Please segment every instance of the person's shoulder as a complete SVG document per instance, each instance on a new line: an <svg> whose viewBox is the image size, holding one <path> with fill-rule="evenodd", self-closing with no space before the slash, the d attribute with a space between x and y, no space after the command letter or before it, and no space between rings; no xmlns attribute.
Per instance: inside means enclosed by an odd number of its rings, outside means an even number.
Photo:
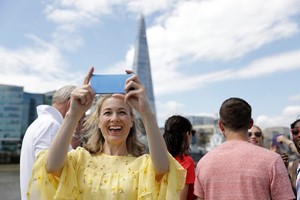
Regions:
<svg viewBox="0 0 300 200"><path fill-rule="evenodd" d="M38 118L46 118L44 117L52 118L56 120L62 120L63 118L62 114L60 112L56 107L49 105L39 105L37 108L37 112Z"/></svg>
<svg viewBox="0 0 300 200"><path fill-rule="evenodd" d="M193 158L189 155L184 155L184 159L188 162L194 162Z"/></svg>
<svg viewBox="0 0 300 200"><path fill-rule="evenodd" d="M75 149L73 149L69 152L76 152L78 154L84 154L91 155L91 153L83 147L79 146Z"/></svg>
<svg viewBox="0 0 300 200"><path fill-rule="evenodd" d="M207 161L213 159L217 156L218 156L218 155L217 151L220 145L218 146L213 149L209 151L204 155L200 159L197 163L197 165L201 165L201 163L205 164Z"/></svg>
<svg viewBox="0 0 300 200"><path fill-rule="evenodd" d="M281 159L281 158L280 154L279 154L268 149L264 147L257 146L252 144L250 147L252 149L251 152L250 151L249 149L250 154L251 153L256 155L257 159L259 158L257 157L261 157L264 160L268 160L270 162L273 160L274 161L279 158Z"/></svg>
<svg viewBox="0 0 300 200"><path fill-rule="evenodd" d="M143 154L137 157L134 157L137 159L146 160L150 159L150 154L144 153L146 154ZM132 155L131 157L133 157Z"/></svg>
<svg viewBox="0 0 300 200"><path fill-rule="evenodd" d="M75 149L73 149L68 152L68 156L73 159L74 158L87 161L92 160L95 156L89 152L89 151L84 148L79 146Z"/></svg>
<svg viewBox="0 0 300 200"><path fill-rule="evenodd" d="M36 107L37 112L38 116L49 113L54 112L57 110L56 108L50 105L40 105Z"/></svg>
<svg viewBox="0 0 300 200"><path fill-rule="evenodd" d="M192 157L189 155L183 154L185 155L183 155L180 156L180 155L173 157L180 163L186 162L184 163L194 162Z"/></svg>

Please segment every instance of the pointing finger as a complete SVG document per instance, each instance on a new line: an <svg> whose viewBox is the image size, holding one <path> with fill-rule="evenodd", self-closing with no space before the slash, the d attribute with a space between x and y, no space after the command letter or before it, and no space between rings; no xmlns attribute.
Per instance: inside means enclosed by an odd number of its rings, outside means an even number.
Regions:
<svg viewBox="0 0 300 200"><path fill-rule="evenodd" d="M84 80L83 84L85 85L89 83L91 77L94 71L94 67L91 67L91 68L88 73Z"/></svg>

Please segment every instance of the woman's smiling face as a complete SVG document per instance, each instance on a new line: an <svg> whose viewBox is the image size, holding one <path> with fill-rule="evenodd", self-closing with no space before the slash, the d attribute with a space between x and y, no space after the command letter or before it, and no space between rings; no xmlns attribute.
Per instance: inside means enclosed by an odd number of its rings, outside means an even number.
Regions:
<svg viewBox="0 0 300 200"><path fill-rule="evenodd" d="M123 99L118 98L114 97L110 97L104 101L100 111L98 126L101 130L103 136L106 142L111 143L121 143L126 142L126 140L130 131L130 130L133 125L133 119L130 107L127 103L125 103Z"/></svg>
<svg viewBox="0 0 300 200"><path fill-rule="evenodd" d="M249 142L258 146L263 146L263 137L262 133L260 129L253 125L251 128L250 130L249 128L248 135L248 140Z"/></svg>

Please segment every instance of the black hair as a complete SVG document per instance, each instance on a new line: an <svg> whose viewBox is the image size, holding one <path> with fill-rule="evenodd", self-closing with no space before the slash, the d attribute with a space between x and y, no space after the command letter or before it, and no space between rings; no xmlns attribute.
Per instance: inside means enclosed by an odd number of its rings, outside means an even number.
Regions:
<svg viewBox="0 0 300 200"><path fill-rule="evenodd" d="M188 155L190 150L189 145L189 143L187 135L188 132L192 131L192 125L190 121L186 118L182 116L178 115L173 115L166 120L165 125L163 137L164 137L168 150L173 157L179 156Z"/></svg>
<svg viewBox="0 0 300 200"><path fill-rule="evenodd" d="M252 114L252 109L250 105L244 100L240 98L234 97L233 97L224 101L221 106L219 111L220 119L224 126L234 131L238 131L243 129L247 129L248 131L249 126L252 121L251 112Z"/></svg>

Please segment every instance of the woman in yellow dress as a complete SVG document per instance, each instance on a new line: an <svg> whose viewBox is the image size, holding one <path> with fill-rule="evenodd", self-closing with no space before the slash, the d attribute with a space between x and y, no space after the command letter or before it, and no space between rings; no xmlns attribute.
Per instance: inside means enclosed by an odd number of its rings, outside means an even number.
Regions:
<svg viewBox="0 0 300 200"><path fill-rule="evenodd" d="M104 199L108 200L119 199L125 200L142 199L179 199L179 194L184 185L186 172L181 166L168 152L148 100L145 89L136 75L127 79L125 87L125 94L102 95L97 102L94 110L85 123L85 130L89 139L83 148L79 147L68 153L68 149L73 133L80 118L91 106L94 100L95 94L89 82L95 68L91 68L84 81L84 85L74 90L71 97L70 106L60 129L49 149L41 152L38 157L34 167L27 195L28 199ZM138 141L134 119L133 108L137 111L141 117L147 134L149 154L143 153L144 147L142 143ZM127 69L126 73L133 73Z"/></svg>

